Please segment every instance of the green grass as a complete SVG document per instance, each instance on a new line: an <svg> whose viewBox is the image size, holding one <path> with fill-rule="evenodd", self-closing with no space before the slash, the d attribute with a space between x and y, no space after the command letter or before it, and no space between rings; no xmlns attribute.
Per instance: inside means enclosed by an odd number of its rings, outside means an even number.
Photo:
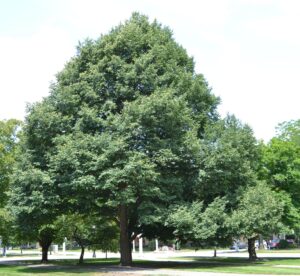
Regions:
<svg viewBox="0 0 300 276"><path fill-rule="evenodd" d="M233 273L250 274L261 274L284 275L300 275L300 259L292 258L270 258L251 262L246 259L242 258L187 258L186 260L191 261L187 263L174 262L172 265L169 261L164 264L160 264L160 267L165 266L165 268L170 267L174 269L180 270L197 271ZM299 266L299 268L287 267L278 267L279 265L294 266ZM186 258L181 258L179 259L183 260Z"/></svg>
<svg viewBox="0 0 300 276"><path fill-rule="evenodd" d="M300 275L300 259L292 258L271 258L260 260L255 262L251 262L243 258L223 258L219 257L215 258L200 258L181 258L189 262L181 262L177 259L161 261L156 261L136 260L133 266L154 269L173 269L186 271L219 272L249 274L262 274L285 275ZM108 276L113 274L108 273L104 273L105 269L119 264L119 259L112 258L114 259L88 259L84 265L76 265L77 260L63 260L49 261L50 266L40 266L38 261L23 261L17 264L0 264L0 275L3 276L16 276L14 275L26 276L32 275L39 276L52 275L65 276L76 275L97 276L104 275ZM278 267L278 265L282 265L299 266L299 268L285 267ZM116 271L113 275L117 275Z"/></svg>
<svg viewBox="0 0 300 276"><path fill-rule="evenodd" d="M257 250L258 253L300 253L300 249L298 248L294 249L280 249L264 250Z"/></svg>
<svg viewBox="0 0 300 276"><path fill-rule="evenodd" d="M67 276L76 274L87 275L92 275L94 274L90 274L88 270L80 268L79 269L74 267L47 267L33 268L21 265L19 266L13 265L15 266L7 265L0 265L0 272L1 276L12 276L16 275L25 276L34 275L38 276L45 275L60 275Z"/></svg>
<svg viewBox="0 0 300 276"><path fill-rule="evenodd" d="M119 259L98 259L94 260L89 260L85 263L81 265L77 265L77 260L63 260L49 261L49 264L40 266L40 261L20 261L19 264L0 264L0 276L13 276L17 275L24 276L28 276L32 275L39 276L51 275L66 276L82 275L93 276L100 276L104 275L108 276L111 275L100 271L106 267L119 264Z"/></svg>

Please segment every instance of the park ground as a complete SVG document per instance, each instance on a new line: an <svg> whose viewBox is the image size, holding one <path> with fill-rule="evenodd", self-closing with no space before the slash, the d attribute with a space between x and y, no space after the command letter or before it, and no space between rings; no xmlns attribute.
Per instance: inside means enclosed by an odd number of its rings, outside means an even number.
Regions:
<svg viewBox="0 0 300 276"><path fill-rule="evenodd" d="M7 257L0 259L0 276L16 275L27 276L31 275L40 276L52 275L65 276L104 276L125 275L129 276L148 275L171 275L177 276L189 275L194 276L201 275L212 276L243 275L247 274L252 275L300 275L300 250L276 251L258 251L259 260L255 262L249 262L247 259L247 252L236 252L227 250L219 251L217 259L212 257L213 251L202 250L200 251L158 252L144 252L143 254L133 253L134 263L133 267L123 267L119 266L118 254L108 253L108 260L103 253L97 253L97 258L92 258L92 252L87 252L84 264L78 266L77 261L79 254L77 251L70 251L65 254L61 253L50 255L48 264L39 264L40 252L36 251L26 251L21 257L18 251L10 251Z"/></svg>

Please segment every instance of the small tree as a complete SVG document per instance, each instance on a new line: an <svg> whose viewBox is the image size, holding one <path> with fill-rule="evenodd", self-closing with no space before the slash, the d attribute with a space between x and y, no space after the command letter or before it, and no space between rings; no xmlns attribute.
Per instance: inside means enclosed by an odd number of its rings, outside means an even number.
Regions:
<svg viewBox="0 0 300 276"><path fill-rule="evenodd" d="M226 225L226 221L228 217L228 214L226 208L228 201L224 198L216 198L213 202L208 205L204 211L201 217L202 217L201 222L195 226L196 239L201 241L204 246L214 246L214 257L218 256L217 255L217 248L227 246L231 244L232 238L228 230Z"/></svg>
<svg viewBox="0 0 300 276"><path fill-rule="evenodd" d="M78 214L69 214L67 215L63 215L58 218L55 224L57 229L59 229L59 234L58 239L62 240L66 237L70 240L74 240L81 248L81 252L79 260L79 264L83 264L84 252L87 247L94 249L92 250L101 249L105 251L110 250L115 251L117 250L115 241L118 239L118 228L116 224L108 219L104 219L99 216L89 216Z"/></svg>
<svg viewBox="0 0 300 276"><path fill-rule="evenodd" d="M12 177L12 185L10 195L9 208L12 214L14 227L20 239L30 241L39 241L40 245L42 248L42 262L48 262L48 251L50 246L56 235L56 230L53 224L58 212L56 206L58 199L54 194L50 187L51 185L51 180L47 174L38 169L32 168L27 162L28 155L25 154L21 156L22 161L20 160L16 169Z"/></svg>
<svg viewBox="0 0 300 276"><path fill-rule="evenodd" d="M196 242L195 243L200 246L214 246L214 256L216 256L216 251L217 247L227 245L231 243L231 239L226 228L226 224L227 215L225 210L227 201L223 198L217 198L205 208L203 207L203 203L198 201L191 203L178 206L172 209L168 218L166 225L174 228L174 234L179 240Z"/></svg>
<svg viewBox="0 0 300 276"><path fill-rule="evenodd" d="M256 186L248 187L240 199L237 209L233 211L231 216L227 222L228 225L236 236L242 236L248 239L248 244L249 260L257 260L255 248L255 241L259 235L269 235L277 232L283 228L282 219L284 204L278 197L274 191L263 182L258 182Z"/></svg>
<svg viewBox="0 0 300 276"><path fill-rule="evenodd" d="M91 239L91 244L90 248L95 251L96 250L100 250L106 254L106 259L107 257L107 252L118 252L120 248L119 245L119 230L118 225L113 221L107 220L100 223L98 221L97 225L93 225L93 228L94 234Z"/></svg>
<svg viewBox="0 0 300 276"><path fill-rule="evenodd" d="M1 245L3 248L3 253L2 253L5 257L6 253L6 248L11 240L13 239L12 224L12 219L11 215L8 210L4 209L5 208L0 208L0 233Z"/></svg>

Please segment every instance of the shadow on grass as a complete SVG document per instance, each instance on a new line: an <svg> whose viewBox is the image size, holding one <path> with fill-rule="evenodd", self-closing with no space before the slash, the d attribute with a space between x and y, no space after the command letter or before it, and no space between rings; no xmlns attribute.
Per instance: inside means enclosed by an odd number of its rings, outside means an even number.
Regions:
<svg viewBox="0 0 300 276"><path fill-rule="evenodd" d="M180 269L184 270L189 269L218 269L225 268L254 267L271 267L282 264L287 265L300 265L300 259L292 257L287 258L281 257L272 257L259 259L255 261L250 261L246 258L222 257L213 258L209 257L196 257L182 257L177 261L173 259L173 261L165 260L167 261L156 261L158 262L140 260L142 261L136 261L134 265L141 267L150 268L165 268Z"/></svg>
<svg viewBox="0 0 300 276"><path fill-rule="evenodd" d="M7 261L4 263L0 263L0 273L6 271L12 273L22 273L30 275L35 274L49 274L56 275L57 273L78 274L92 272L105 272L108 268L116 266L116 268L119 263L119 259L100 259L86 260L86 262L82 264L77 264L78 260L71 259L67 260L51 260L46 264L41 264L40 261Z"/></svg>
<svg viewBox="0 0 300 276"><path fill-rule="evenodd" d="M51 260L48 264L44 265L34 261L23 262L18 264L10 265L6 264L0 265L0 269L9 267L18 273L28 273L28 275L49 273L54 275L58 273L77 274L99 272L110 272L114 273L123 272L130 272L142 270L167 269L185 270L204 269L224 269L232 267L233 268L256 266L274 265L276 263L285 262L289 262L289 260L295 261L295 258L269 258L252 262L247 259L241 258L205 258L185 257L188 261L183 262L181 261L157 261L135 260L132 267L123 267L119 266L119 259L116 258L112 259L89 259L83 264L78 265L75 260Z"/></svg>

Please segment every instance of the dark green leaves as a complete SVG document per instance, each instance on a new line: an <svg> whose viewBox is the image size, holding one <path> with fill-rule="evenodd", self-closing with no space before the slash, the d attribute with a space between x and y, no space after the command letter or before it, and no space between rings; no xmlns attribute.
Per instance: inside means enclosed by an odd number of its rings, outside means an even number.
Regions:
<svg viewBox="0 0 300 276"><path fill-rule="evenodd" d="M16 156L16 148L18 140L17 139L17 133L20 126L20 122L12 119L7 121L0 121L0 207L3 207L5 205L7 198L6 193L9 187L10 179L12 171Z"/></svg>

